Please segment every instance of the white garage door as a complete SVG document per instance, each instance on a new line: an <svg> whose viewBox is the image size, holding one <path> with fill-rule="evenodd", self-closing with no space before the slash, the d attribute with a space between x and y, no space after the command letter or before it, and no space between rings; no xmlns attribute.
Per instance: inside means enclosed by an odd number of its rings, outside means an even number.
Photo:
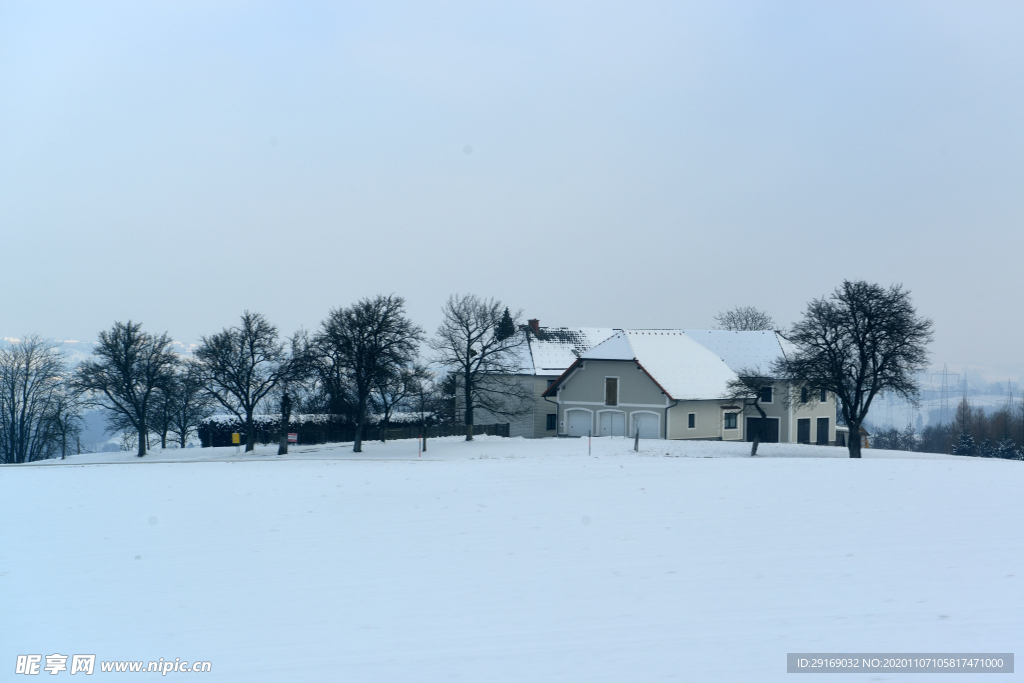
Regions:
<svg viewBox="0 0 1024 683"><path fill-rule="evenodd" d="M591 430L591 413L581 410L572 410L566 412L568 424L567 434L570 436L587 436Z"/></svg>
<svg viewBox="0 0 1024 683"><path fill-rule="evenodd" d="M604 412L600 414L600 428L599 432L600 436L625 436L625 417L624 413L616 412Z"/></svg>
<svg viewBox="0 0 1024 683"><path fill-rule="evenodd" d="M645 413L633 414L634 425L638 429L640 438L645 439L660 439L659 419L657 415Z"/></svg>

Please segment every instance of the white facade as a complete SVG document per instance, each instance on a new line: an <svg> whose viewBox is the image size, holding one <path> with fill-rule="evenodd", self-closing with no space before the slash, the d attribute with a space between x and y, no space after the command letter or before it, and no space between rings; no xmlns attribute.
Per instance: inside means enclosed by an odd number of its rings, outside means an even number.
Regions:
<svg viewBox="0 0 1024 683"><path fill-rule="evenodd" d="M639 430L641 438L748 440L760 415L745 401L727 400L728 383L748 371L767 373L774 361L792 348L776 332L745 332L670 330L618 330L610 339L584 352L556 382L545 398L557 400L558 435L572 436L584 435L631 436ZM769 441L821 443L835 444L835 399L831 397L793 395L797 389L778 381L762 407L768 418Z"/></svg>

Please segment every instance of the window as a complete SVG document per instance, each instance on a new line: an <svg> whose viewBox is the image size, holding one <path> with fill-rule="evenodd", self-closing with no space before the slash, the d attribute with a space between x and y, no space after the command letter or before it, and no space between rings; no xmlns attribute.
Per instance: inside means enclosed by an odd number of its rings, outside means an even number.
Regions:
<svg viewBox="0 0 1024 683"><path fill-rule="evenodd" d="M801 403L808 403L809 393L807 387L801 387Z"/></svg>
<svg viewBox="0 0 1024 683"><path fill-rule="evenodd" d="M695 413L689 413L688 416L688 428L690 429L694 429L695 427L695 417L696 417Z"/></svg>
<svg viewBox="0 0 1024 683"><path fill-rule="evenodd" d="M547 388L549 388L557 381L553 379L549 379L548 381L547 379Z"/></svg>
<svg viewBox="0 0 1024 683"><path fill-rule="evenodd" d="M827 390L825 389L821 389L820 392L820 402L824 403L827 402Z"/></svg>
<svg viewBox="0 0 1024 683"><path fill-rule="evenodd" d="M724 413L724 429L730 430L737 428L737 413Z"/></svg>
<svg viewBox="0 0 1024 683"><path fill-rule="evenodd" d="M760 392L760 403L773 403L773 386L768 386L762 388Z"/></svg>
<svg viewBox="0 0 1024 683"><path fill-rule="evenodd" d="M617 400L618 396L617 382L619 378L611 377L605 377L605 405L610 406L617 406L618 402Z"/></svg>
<svg viewBox="0 0 1024 683"><path fill-rule="evenodd" d="M546 417L546 430L556 430L556 421L557 417L556 414L548 414Z"/></svg>

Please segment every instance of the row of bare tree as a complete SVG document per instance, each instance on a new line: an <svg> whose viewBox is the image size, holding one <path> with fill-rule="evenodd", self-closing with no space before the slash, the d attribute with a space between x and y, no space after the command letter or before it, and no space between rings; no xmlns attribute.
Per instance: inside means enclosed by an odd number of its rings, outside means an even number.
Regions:
<svg viewBox="0 0 1024 683"><path fill-rule="evenodd" d="M3 456L7 462L24 462L65 452L81 406L102 407L115 427L138 433L138 456L145 456L149 433L156 432L165 446L169 434L184 444L201 419L217 408L232 414L245 426L247 451L255 448L254 414L262 406L273 402L282 414L281 452L286 452L288 416L296 399L306 412L350 415L356 427L355 452L361 451L362 428L373 409L387 416L405 401L419 402L419 411L427 413L427 397L439 394L438 384L419 360L425 333L406 316L403 298L391 295L364 299L348 307L332 309L313 334L301 330L286 340L262 314L245 312L237 325L203 338L191 359L174 352L168 334L147 334L137 322L119 323L101 334L93 355L70 374L56 348L33 337L17 344L0 356L0 398ZM745 401L765 417L758 403L762 389L779 380L803 387L801 403L824 391L836 397L844 423L857 435L875 397L885 391L916 401L918 390L914 377L925 366L932 321L918 316L905 289L847 280L829 296L811 300L802 319L786 333L793 347L770 368L744 368L730 388L732 398ZM504 416L519 411L527 397L521 384L507 381L521 366L519 319L497 300L455 295L443 307L443 321L429 344L434 362L445 374L444 389L457 393L468 440L472 438L476 410ZM754 309L737 309L718 320L725 327L747 329L774 323ZM860 439L849 439L850 457L860 457ZM753 454L764 434L757 434Z"/></svg>
<svg viewBox="0 0 1024 683"><path fill-rule="evenodd" d="M361 451L363 427L371 415L380 415L385 426L396 410L414 408L424 414L438 412L441 396L453 397L457 385L468 440L473 436L474 408L485 408L498 415L509 402L501 394L519 391L496 378L519 371L519 322L501 302L472 295L450 297L443 310L443 321L429 346L441 376L429 371L419 357L425 331L408 318L402 297L381 295L331 310L313 333L300 330L287 339L262 314L245 311L238 324L204 337L190 358L175 351L169 334L151 334L135 321L119 322L101 332L92 356L72 370L56 344L33 337L14 343L0 357L4 435L0 438L5 462L25 462L67 453L68 438L76 436L83 408L98 408L104 412L111 430L137 434L137 456L145 456L151 434L157 435L163 448L172 439L184 447L203 420L218 410L233 415L244 427L247 452L255 448L257 410L282 413L281 452L287 452L288 416L292 410L348 416L355 425L355 452Z"/></svg>

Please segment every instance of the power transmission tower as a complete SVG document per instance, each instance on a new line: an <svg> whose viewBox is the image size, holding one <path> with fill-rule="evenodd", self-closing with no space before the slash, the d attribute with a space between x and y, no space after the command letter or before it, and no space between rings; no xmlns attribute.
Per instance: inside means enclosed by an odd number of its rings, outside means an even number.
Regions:
<svg viewBox="0 0 1024 683"><path fill-rule="evenodd" d="M940 395L940 424L945 424L948 422L949 408L949 388L948 379L949 375L947 366L945 363L943 367Z"/></svg>

